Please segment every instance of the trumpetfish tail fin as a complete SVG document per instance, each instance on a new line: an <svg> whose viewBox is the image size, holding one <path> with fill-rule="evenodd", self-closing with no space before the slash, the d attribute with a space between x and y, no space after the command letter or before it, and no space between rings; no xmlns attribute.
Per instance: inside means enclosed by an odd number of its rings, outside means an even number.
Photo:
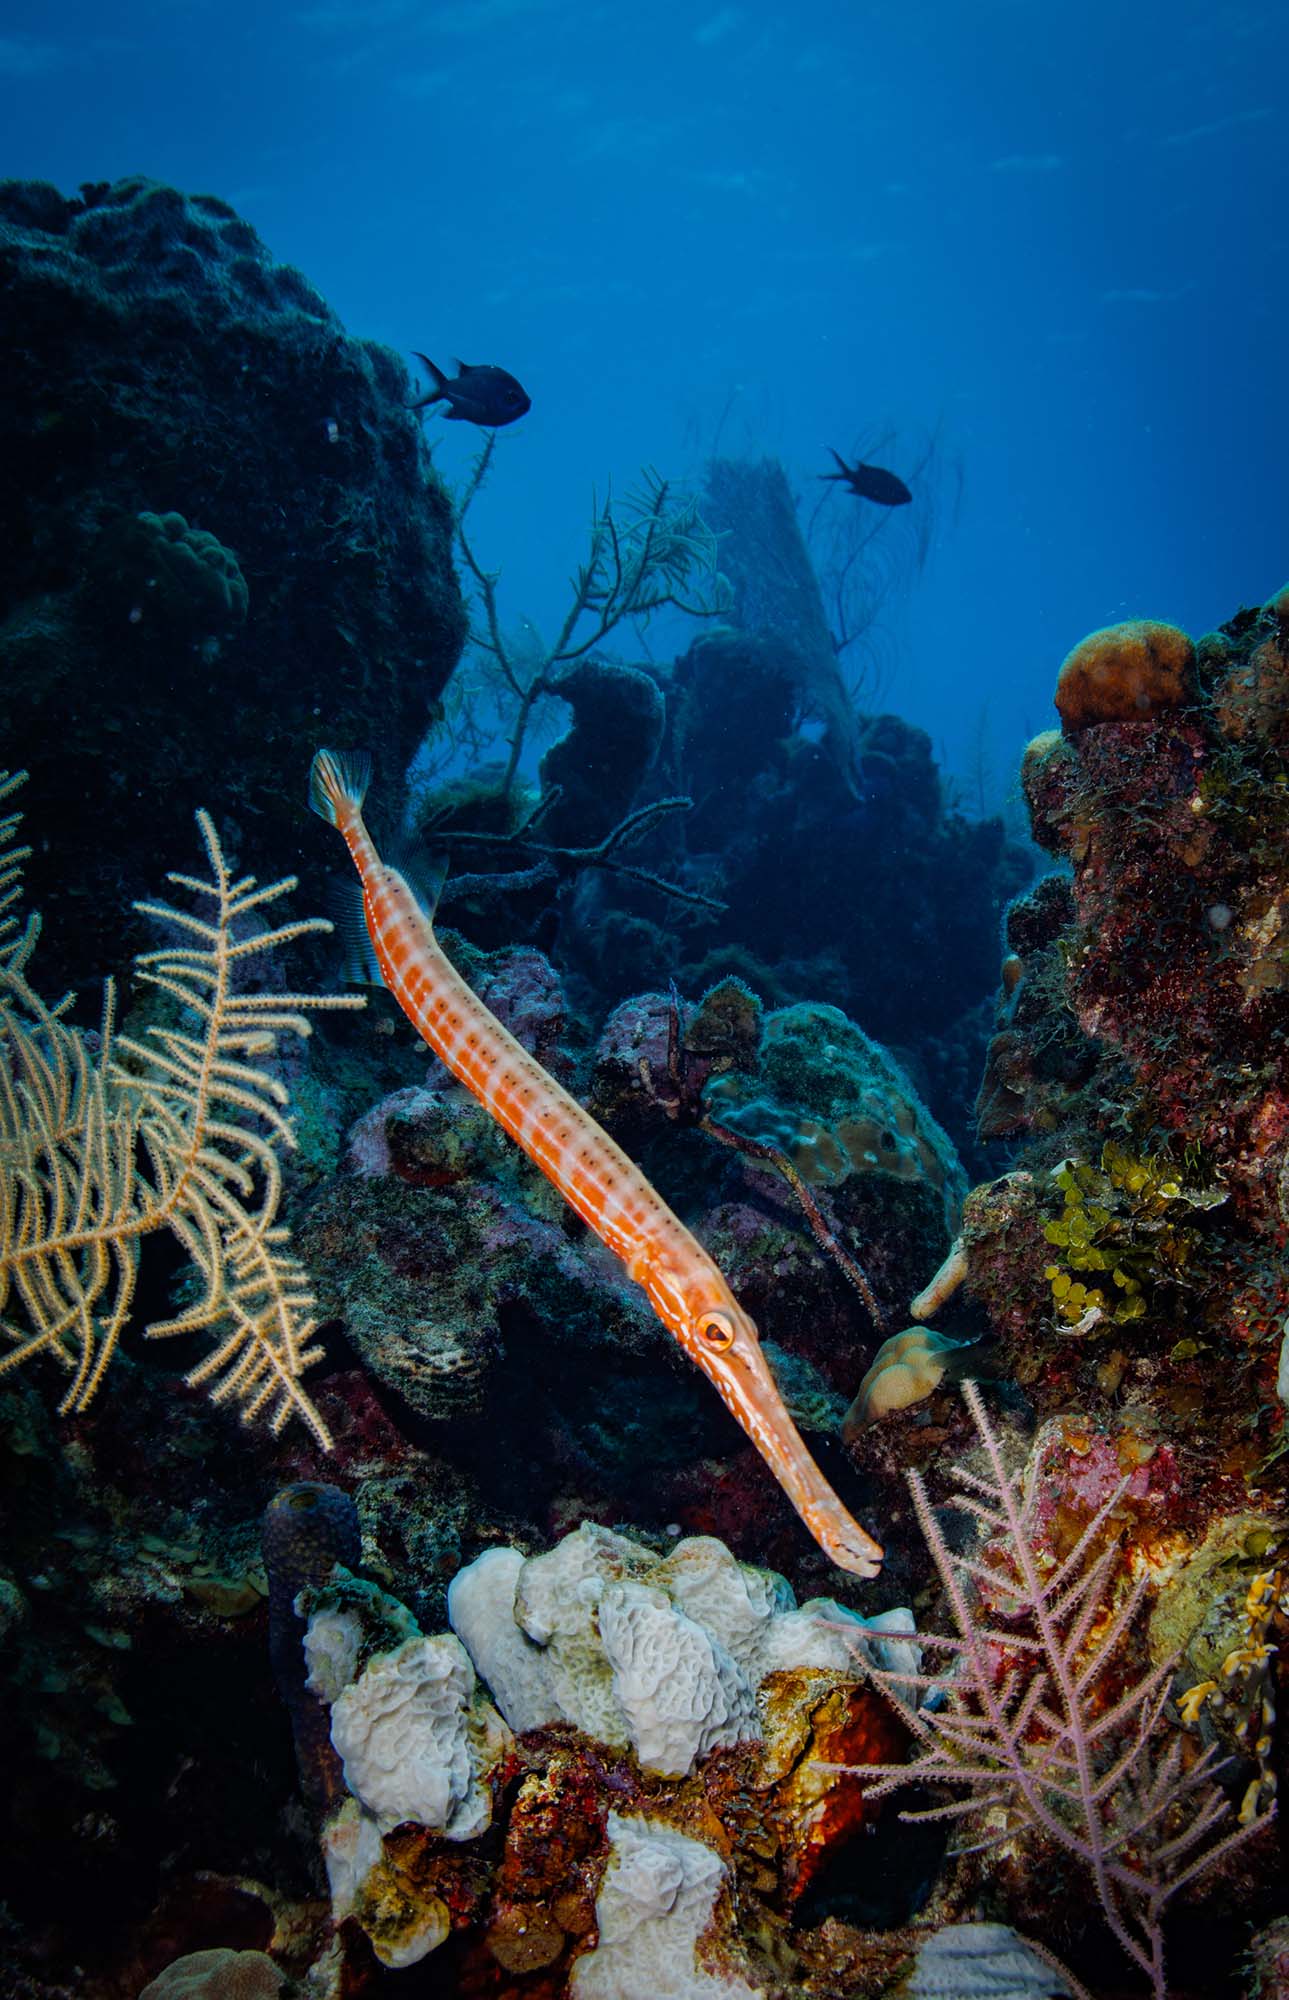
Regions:
<svg viewBox="0 0 1289 2000"><path fill-rule="evenodd" d="M321 748L315 755L310 772L309 803L317 814L332 825L339 825L342 810L361 811L372 775L372 759L370 753L363 751L340 753Z"/></svg>

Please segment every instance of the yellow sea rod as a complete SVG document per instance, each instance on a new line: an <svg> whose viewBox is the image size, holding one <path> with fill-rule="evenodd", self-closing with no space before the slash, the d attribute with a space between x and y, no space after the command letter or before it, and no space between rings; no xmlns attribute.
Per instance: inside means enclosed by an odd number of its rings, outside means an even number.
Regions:
<svg viewBox="0 0 1289 2000"><path fill-rule="evenodd" d="M361 817L371 760L321 750L313 760L309 801L345 838L361 881L366 924L385 983L424 1040L536 1164L643 1288L660 1320L709 1379L766 1461L816 1541L839 1567L868 1579L880 1571L883 1550L850 1515L814 1463L777 1390L751 1319L737 1303L717 1266L614 1141L493 1016L446 959L435 937L431 918L402 874L383 863Z"/></svg>

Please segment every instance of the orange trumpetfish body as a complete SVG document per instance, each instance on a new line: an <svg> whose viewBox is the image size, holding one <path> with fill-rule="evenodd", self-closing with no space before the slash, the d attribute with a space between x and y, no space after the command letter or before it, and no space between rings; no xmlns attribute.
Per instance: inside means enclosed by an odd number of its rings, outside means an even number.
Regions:
<svg viewBox="0 0 1289 2000"><path fill-rule="evenodd" d="M370 762L320 750L311 772L311 805L342 832L360 875L367 928L386 984L424 1040L534 1162L644 1289L656 1314L710 1381L766 1461L818 1543L839 1566L862 1577L878 1574L883 1550L853 1519L816 1466L786 1409L761 1350L755 1324L739 1305L712 1259L613 1140L486 1008L448 961L435 938L432 922L401 873L383 864L361 816Z"/></svg>

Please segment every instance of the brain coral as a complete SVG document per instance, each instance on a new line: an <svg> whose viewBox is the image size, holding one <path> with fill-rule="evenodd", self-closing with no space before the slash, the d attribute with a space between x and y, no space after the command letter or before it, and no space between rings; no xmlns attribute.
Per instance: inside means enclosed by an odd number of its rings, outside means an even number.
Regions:
<svg viewBox="0 0 1289 2000"><path fill-rule="evenodd" d="M1055 703L1067 734L1098 723L1146 720L1162 710L1177 707L1195 691L1196 650L1188 635L1170 624L1152 620L1133 620L1091 633L1068 654L1058 675Z"/></svg>
<svg viewBox="0 0 1289 2000"><path fill-rule="evenodd" d="M276 2000L285 1977L270 1957L258 1951L237 1951L225 1946L188 1954L170 1964L142 1990L138 2000Z"/></svg>

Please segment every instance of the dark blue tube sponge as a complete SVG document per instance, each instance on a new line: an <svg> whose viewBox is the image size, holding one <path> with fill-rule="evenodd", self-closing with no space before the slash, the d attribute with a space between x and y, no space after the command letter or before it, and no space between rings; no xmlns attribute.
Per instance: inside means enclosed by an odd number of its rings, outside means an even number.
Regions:
<svg viewBox="0 0 1289 2000"><path fill-rule="evenodd" d="M300 1591L329 1583L337 1566L356 1571L361 1559L361 1535L357 1510L351 1496L327 1483L304 1481L282 1488L267 1505L262 1522L262 1551L269 1584L270 1659L277 1687L290 1716L302 1789L309 1804L324 1812L344 1794L339 1761L330 1743L329 1706L307 1689L303 1641L307 1621L295 1608Z"/></svg>

